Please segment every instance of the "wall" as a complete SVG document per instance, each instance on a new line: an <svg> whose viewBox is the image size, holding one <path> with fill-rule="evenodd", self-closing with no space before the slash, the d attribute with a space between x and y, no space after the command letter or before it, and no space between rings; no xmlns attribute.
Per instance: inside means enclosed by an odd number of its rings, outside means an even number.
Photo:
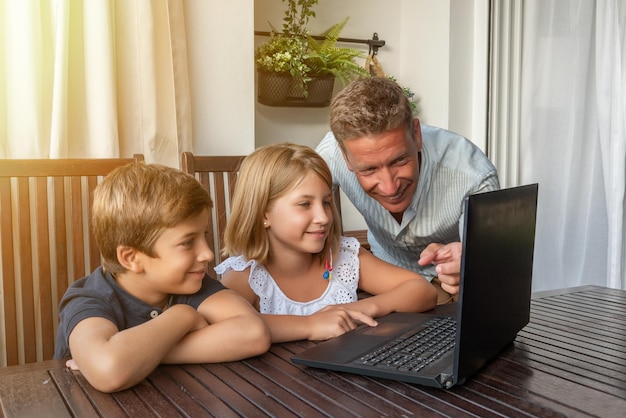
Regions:
<svg viewBox="0 0 626 418"><path fill-rule="evenodd" d="M187 44L192 102L193 134L193 153L200 154L226 155L231 154L247 154L255 149L254 134L254 51L253 26L254 0L184 0L185 19L188 36Z"/></svg>
<svg viewBox="0 0 626 418"><path fill-rule="evenodd" d="M395 76L399 83L412 89L420 99L422 123L439 126L461 133L486 150L486 132L488 0L343 0L339 3L333 0L320 0L315 9L317 16L308 24L312 34L318 34L347 16L351 17L342 33L342 37L370 40L374 32L387 44L379 49L378 58L387 74ZM315 147L328 130L329 108L299 108L271 107L256 103L255 146L284 141L294 142ZM254 30L270 31L270 21L277 30L281 28L286 4L277 0L255 0ZM349 229L362 229L365 222L344 197L342 204L345 226ZM343 44L350 47L362 49L367 55L368 45ZM265 36L255 36L256 47L267 40ZM335 91L343 87L336 81Z"/></svg>
<svg viewBox="0 0 626 418"><path fill-rule="evenodd" d="M396 77L401 84L410 87L420 99L422 123L443 127L463 134L484 150L486 142L486 97L488 0L341 0L320 0L315 9L317 15L308 26L314 34L320 33L345 17L351 17L341 36L369 40L375 31L387 44L379 50L378 58L387 73ZM314 147L328 130L328 108L282 108L256 104L254 48L268 38L254 35L254 30L270 31L269 21L280 30L286 4L279 0L184 0L186 25L188 33L188 57L192 90L193 152L200 154L247 154L257 147L272 142L289 141ZM360 229L364 225L357 212L343 198L343 208L348 229ZM368 45L345 44L368 53ZM335 91L343 86L336 82Z"/></svg>
<svg viewBox="0 0 626 418"><path fill-rule="evenodd" d="M382 2L378 0L342 0L340 8L334 0L320 0L315 9L317 16L308 24L312 34L318 34L346 16L350 17L341 37L370 39L375 31L387 44L379 50L378 59L388 74L396 77L400 83L411 88L419 96L422 109L421 122L450 129L467 136L484 149L486 118L486 92L487 0L390 0ZM278 141L290 141L315 146L328 130L328 108L281 108L256 104L256 119L255 134L257 146ZM254 30L270 31L269 21L277 28L281 28L285 4L277 0L255 0ZM367 45L343 44L349 46L368 52ZM267 37L255 36L255 46L265 41ZM335 89L343 87L337 82Z"/></svg>
<svg viewBox="0 0 626 418"><path fill-rule="evenodd" d="M449 120L448 129L461 133L479 146L483 151L487 152L488 114L487 116L488 98L489 15L489 1L455 1L451 2L450 16L449 69L449 84L448 99Z"/></svg>
<svg viewBox="0 0 626 418"><path fill-rule="evenodd" d="M486 67L488 0L342 0L340 4L333 0L320 0L315 9L317 15L308 25L313 33L320 33L346 16L351 17L341 36L368 40L375 31L387 44L379 50L378 58L387 72L417 93L423 110L421 117L422 122L447 128L465 135L484 149L485 138ZM183 0L188 34L188 53L192 99L194 152L220 154L251 152L255 147L268 143L287 140L314 146L327 131L328 108L277 108L257 104L255 98L254 47L268 38L253 35L254 30L269 31L271 21L277 29L281 27L285 3L277 0ZM367 53L367 45L345 44L360 49ZM342 87L336 82L336 91Z"/></svg>

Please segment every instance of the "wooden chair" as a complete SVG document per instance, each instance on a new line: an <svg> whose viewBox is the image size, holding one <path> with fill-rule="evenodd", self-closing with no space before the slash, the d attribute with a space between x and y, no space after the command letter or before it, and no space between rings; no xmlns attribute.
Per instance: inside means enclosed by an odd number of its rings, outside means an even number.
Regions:
<svg viewBox="0 0 626 418"><path fill-rule="evenodd" d="M356 238L359 242L361 246L368 250L371 248L367 239L367 229L362 230L342 230L342 235L348 237L352 237ZM336 205L343 222L343 217L341 205L340 190L337 186L333 192Z"/></svg>
<svg viewBox="0 0 626 418"><path fill-rule="evenodd" d="M131 158L91 159L28 159L0 160L0 246L2 251L0 278L2 293L0 297L0 365L11 365L52 359L58 320L58 304L66 289L73 281L86 275L100 264L100 255L89 227L93 190L103 177L115 168L133 162L143 162L143 155L138 154Z"/></svg>
<svg viewBox="0 0 626 418"><path fill-rule="evenodd" d="M213 202L213 210L209 220L208 236L214 238L209 240L209 245L215 254L215 259L209 263L208 270L210 275L215 276L214 267L223 260L220 252L223 247L224 232L230 210L230 206L240 164L245 156L197 156L190 152L182 152L182 170L186 173L193 175L209 193Z"/></svg>

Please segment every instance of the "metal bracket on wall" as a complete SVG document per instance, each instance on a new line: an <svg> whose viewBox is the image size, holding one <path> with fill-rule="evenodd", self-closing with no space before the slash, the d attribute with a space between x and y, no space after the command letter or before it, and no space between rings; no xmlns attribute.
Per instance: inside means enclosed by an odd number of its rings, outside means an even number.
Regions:
<svg viewBox="0 0 626 418"><path fill-rule="evenodd" d="M350 43L356 43L365 44L369 46L369 50L368 55L377 55L379 48L385 46L385 41L378 38L378 33L374 31L372 39L364 39L346 38L340 37L336 40L339 42ZM270 36L272 32L260 31L255 31L254 34L260 36ZM322 36L312 35L312 39L321 40L326 39Z"/></svg>

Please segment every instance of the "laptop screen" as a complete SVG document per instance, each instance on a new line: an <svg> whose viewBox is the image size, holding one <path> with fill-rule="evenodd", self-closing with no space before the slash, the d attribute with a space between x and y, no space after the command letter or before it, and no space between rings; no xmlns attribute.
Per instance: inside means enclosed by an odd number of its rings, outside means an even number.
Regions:
<svg viewBox="0 0 626 418"><path fill-rule="evenodd" d="M516 334L529 322L536 208L538 186L536 184L470 195L465 202L463 251L461 265L461 282L458 304L439 305L432 311L420 313L395 312L378 319L378 327L361 326L350 332L318 344L293 356L291 361L309 366L405 381L429 386L449 388L466 380L514 340Z"/></svg>
<svg viewBox="0 0 626 418"><path fill-rule="evenodd" d="M453 375L465 377L472 374L497 354L500 349L513 341L518 331L528 324L531 294L537 196L538 184L523 186L472 195L465 200L465 227L463 243L463 256L461 270L461 290L459 300L457 346L458 354Z"/></svg>

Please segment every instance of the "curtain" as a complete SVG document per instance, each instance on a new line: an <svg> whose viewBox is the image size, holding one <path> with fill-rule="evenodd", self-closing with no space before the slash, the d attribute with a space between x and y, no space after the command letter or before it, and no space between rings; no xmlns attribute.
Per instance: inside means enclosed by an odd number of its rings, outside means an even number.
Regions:
<svg viewBox="0 0 626 418"><path fill-rule="evenodd" d="M538 182L540 186L535 256L534 291L591 284L626 289L625 259L626 241L625 204L626 150L626 2L619 0L527 0L523 4L520 134L520 183Z"/></svg>
<svg viewBox="0 0 626 418"><path fill-rule="evenodd" d="M0 140L0 158L88 158L129 156L135 153L143 153L147 162L155 162L178 167L181 150L191 150L191 116L183 6L183 0L92 0L83 2L70 0L22 1L0 0Z"/></svg>

